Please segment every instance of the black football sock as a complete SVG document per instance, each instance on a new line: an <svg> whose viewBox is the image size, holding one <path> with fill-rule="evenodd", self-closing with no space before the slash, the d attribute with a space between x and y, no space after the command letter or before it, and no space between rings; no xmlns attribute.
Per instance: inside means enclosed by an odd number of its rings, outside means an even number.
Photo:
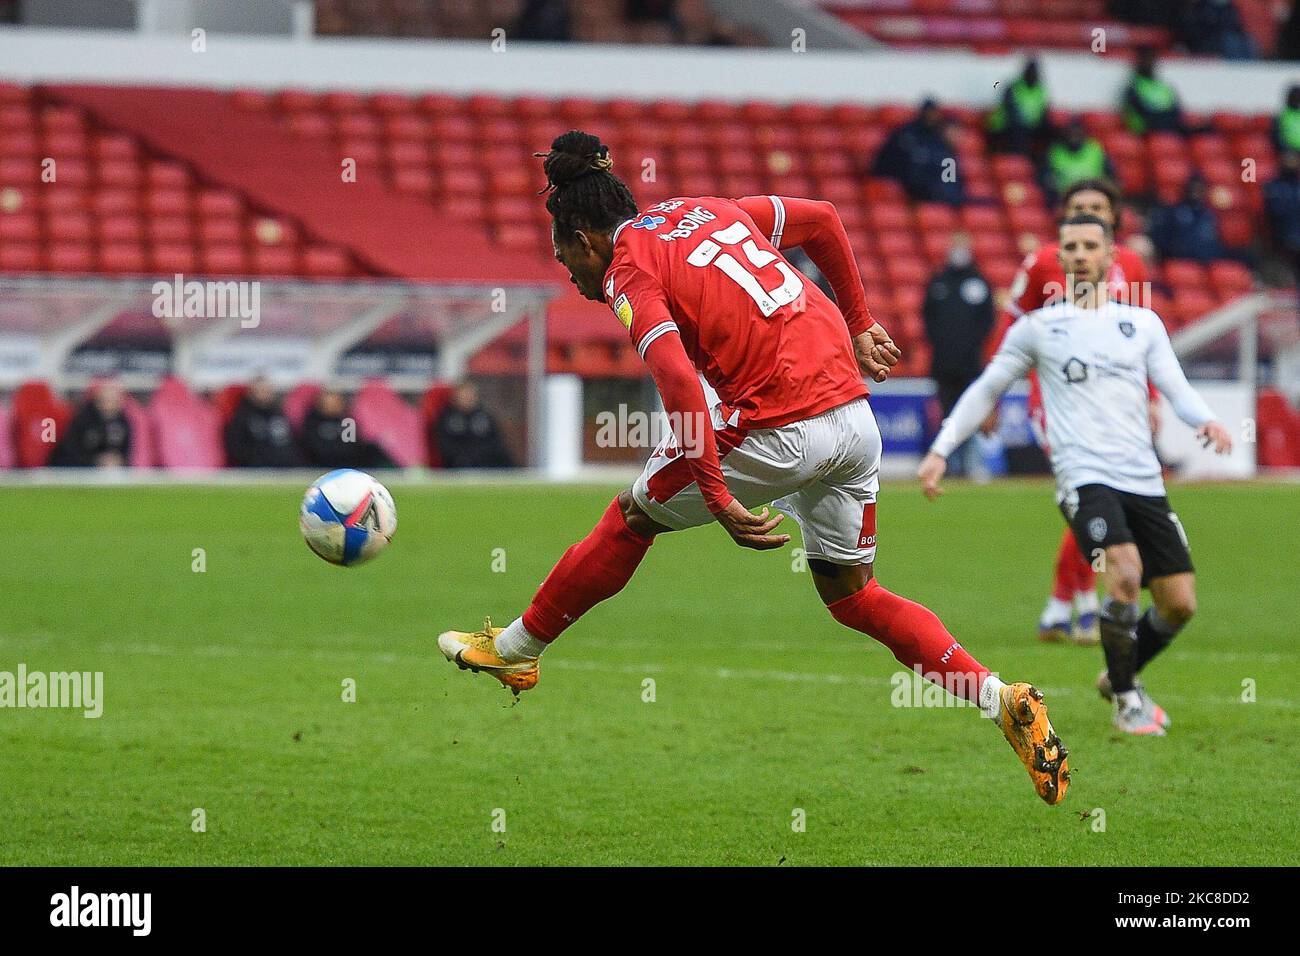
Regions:
<svg viewBox="0 0 1300 956"><path fill-rule="evenodd" d="M1135 663L1135 671L1140 672L1148 662L1165 649L1180 630L1179 626L1170 623L1163 618L1153 605L1146 612L1136 626L1137 645Z"/></svg>
<svg viewBox="0 0 1300 956"><path fill-rule="evenodd" d="M1116 695L1133 690L1136 671L1137 637L1135 630L1139 614L1137 603L1122 602L1108 598L1104 603L1099 623L1101 640L1111 686Z"/></svg>

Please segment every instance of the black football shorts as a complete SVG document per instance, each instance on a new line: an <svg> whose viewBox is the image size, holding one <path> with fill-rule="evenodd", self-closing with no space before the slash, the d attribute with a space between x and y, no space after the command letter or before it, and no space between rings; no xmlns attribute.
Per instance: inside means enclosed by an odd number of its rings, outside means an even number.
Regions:
<svg viewBox="0 0 1300 956"><path fill-rule="evenodd" d="M1142 585L1146 585L1150 579L1194 570L1184 529L1165 496L1143 496L1117 490L1103 484L1088 484L1079 487L1061 502L1060 507L1073 532L1081 553L1091 563L1099 551L1116 544L1135 543L1138 549L1143 567Z"/></svg>

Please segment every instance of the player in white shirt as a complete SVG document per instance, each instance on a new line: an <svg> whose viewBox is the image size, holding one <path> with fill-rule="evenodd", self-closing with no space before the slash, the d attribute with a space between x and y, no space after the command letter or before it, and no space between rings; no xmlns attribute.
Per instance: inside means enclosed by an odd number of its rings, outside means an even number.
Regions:
<svg viewBox="0 0 1300 956"><path fill-rule="evenodd" d="M1115 252L1111 226L1099 217L1084 215L1067 218L1060 229L1060 254L1067 278L1066 300L1026 314L1009 329L1002 345L982 375L963 393L917 471L927 497L938 497L947 457L978 428L1010 385L1034 367L1041 382L1058 502L1087 560L1104 555L1105 601L1101 618L1101 638L1107 666L1097 684L1104 697L1115 700L1115 726L1134 734L1163 735L1169 717L1146 693L1136 674L1178 633L1195 611L1195 579L1184 530L1168 503L1148 418L1148 378L1169 400L1176 414L1221 455L1231 450L1232 437L1188 383L1169 342L1163 321L1152 310L1111 301L1105 279ZM1154 604L1141 616L1138 603L1142 586L1149 587Z"/></svg>

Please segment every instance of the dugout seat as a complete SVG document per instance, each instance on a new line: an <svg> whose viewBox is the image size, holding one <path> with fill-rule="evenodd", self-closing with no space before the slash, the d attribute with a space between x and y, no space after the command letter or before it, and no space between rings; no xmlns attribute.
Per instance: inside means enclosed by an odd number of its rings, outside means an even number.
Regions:
<svg viewBox="0 0 1300 956"><path fill-rule="evenodd" d="M15 467L15 460L12 410L6 401L0 399L0 469L9 469Z"/></svg>
<svg viewBox="0 0 1300 956"><path fill-rule="evenodd" d="M436 382L425 391L420 403L420 414L423 421L424 432L427 436L438 416L449 403L454 389L452 385L444 382ZM427 451L428 464L435 468L444 467L441 454L436 442L429 441Z"/></svg>
<svg viewBox="0 0 1300 956"><path fill-rule="evenodd" d="M282 409L296 435L300 433L309 410L322 389L321 385L315 382L304 382L297 385L286 394L282 403Z"/></svg>
<svg viewBox="0 0 1300 956"><path fill-rule="evenodd" d="M12 409L15 462L19 468L42 467L46 465L59 438L72 418L72 409L68 402L56 395L45 381L32 381L21 384L13 395ZM51 424L55 441L48 441Z"/></svg>
<svg viewBox="0 0 1300 956"><path fill-rule="evenodd" d="M226 463L222 434L222 420L216 409L191 391L176 377L165 378L146 407L157 451L157 461L164 468L214 469L223 467Z"/></svg>
<svg viewBox="0 0 1300 956"><path fill-rule="evenodd" d="M394 462L401 467L419 467L428 460L427 443L423 418L417 410L408 404L382 380L370 380L363 385L353 404L353 415L360 435L365 439L379 444Z"/></svg>

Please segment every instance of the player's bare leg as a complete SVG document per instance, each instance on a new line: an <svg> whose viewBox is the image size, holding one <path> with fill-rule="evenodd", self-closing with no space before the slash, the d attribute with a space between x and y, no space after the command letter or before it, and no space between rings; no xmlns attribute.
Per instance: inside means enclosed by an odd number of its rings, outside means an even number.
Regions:
<svg viewBox="0 0 1300 956"><path fill-rule="evenodd" d="M1187 572L1153 578L1147 583L1154 603L1139 620L1135 628L1135 672L1140 673L1150 660L1164 650L1196 612L1195 574ZM1171 721L1168 713L1151 699L1140 680L1135 678L1135 688L1162 728L1169 728ZM1114 698L1114 688L1107 671L1103 671L1098 680L1098 690L1106 700Z"/></svg>
<svg viewBox="0 0 1300 956"><path fill-rule="evenodd" d="M1109 546L1105 551L1104 578L1107 596L1100 619L1100 633L1106 668L1098 682L1099 692L1115 702L1114 722L1117 728L1127 733L1143 736L1157 736L1165 734L1156 707L1145 695L1137 679L1139 603L1141 591L1142 563L1136 544L1124 543Z"/></svg>
<svg viewBox="0 0 1300 956"><path fill-rule="evenodd" d="M994 718L1026 768L1041 799L1054 806L1063 799L1069 786L1068 752L1051 726L1041 692L1028 683L1003 684L960 646L930 609L885 590L874 578L871 564L841 565L814 559L809 562L818 593L836 620L881 642L907 667L980 706L985 715Z"/></svg>
<svg viewBox="0 0 1300 956"><path fill-rule="evenodd" d="M505 628L493 628L488 620L482 630L473 632L446 631L439 635L438 646L445 657L463 669L486 673L497 679L516 695L537 685L540 657L547 646L591 607L619 592L632 576L657 534L671 530L654 522L636 506L630 491L624 491L613 500L593 530L581 541L570 547L543 582L525 613Z"/></svg>

